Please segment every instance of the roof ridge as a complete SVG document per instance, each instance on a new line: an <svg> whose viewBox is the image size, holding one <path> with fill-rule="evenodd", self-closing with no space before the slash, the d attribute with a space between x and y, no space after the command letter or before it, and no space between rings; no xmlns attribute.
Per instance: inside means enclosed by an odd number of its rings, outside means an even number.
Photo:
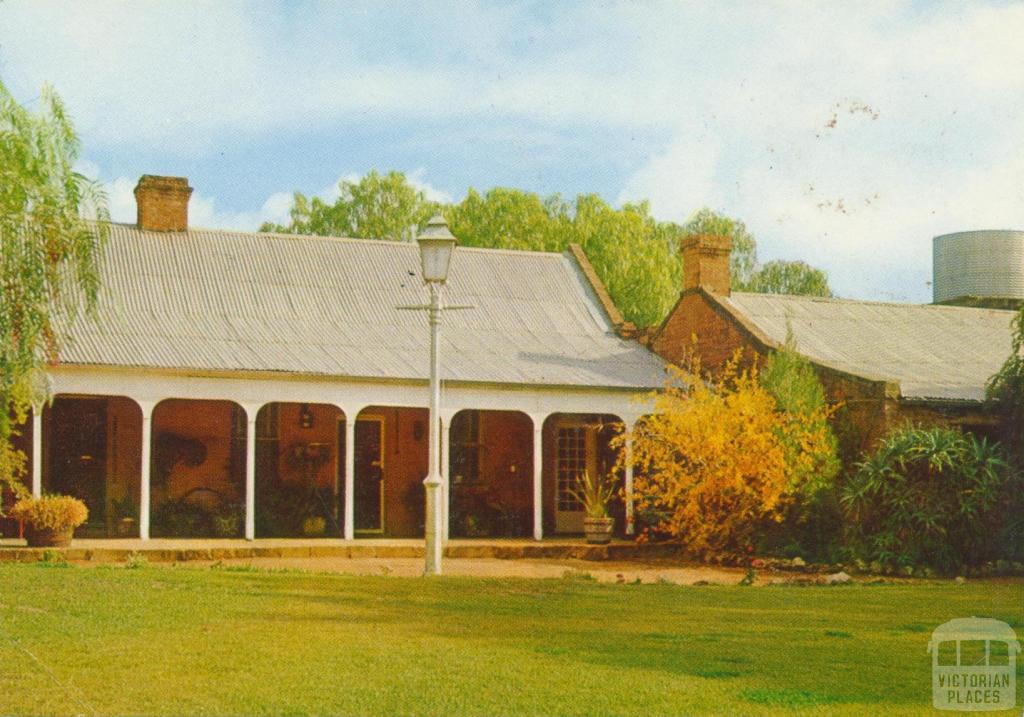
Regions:
<svg viewBox="0 0 1024 717"><path fill-rule="evenodd" d="M414 242L397 241L384 239L374 239L344 236L278 232L265 232L191 226L181 232L154 232L141 229L134 223L120 222L108 222L112 226L118 226L130 230L148 234L187 234L192 233L225 234L234 236L249 237L263 236L289 240L304 239L322 241L352 243L367 243L390 246L416 246ZM458 244L458 250L463 251L512 254L517 256L536 255L554 258L564 258L565 254L562 252L469 246Z"/></svg>
<svg viewBox="0 0 1024 717"><path fill-rule="evenodd" d="M964 306L928 303L922 304L909 302L883 301L868 299L859 299L840 297L823 297L788 294L732 291L730 296L721 297L727 299L733 296L748 296L769 299L778 299L793 300L805 302L832 303L898 307L903 308L915 308L933 310L942 310L957 311L972 310L989 312L993 311L1010 314L1015 312L1011 309L1003 309L988 307Z"/></svg>

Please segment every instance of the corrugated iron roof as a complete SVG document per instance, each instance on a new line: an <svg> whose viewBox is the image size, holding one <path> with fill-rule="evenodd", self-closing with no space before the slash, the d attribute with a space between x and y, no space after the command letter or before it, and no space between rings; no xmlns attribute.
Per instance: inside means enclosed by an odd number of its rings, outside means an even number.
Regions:
<svg viewBox="0 0 1024 717"><path fill-rule="evenodd" d="M948 306L903 304L746 293L733 293L728 297L716 297L745 317L772 341L782 345L791 327L799 351L811 360L859 376L898 382L903 396L910 398L983 401L985 383L999 369L1010 353L1012 311Z"/></svg>
<svg viewBox="0 0 1024 717"><path fill-rule="evenodd" d="M98 323L79 321L61 355L63 363L224 371L265 371L380 379L426 379L428 372L428 329L424 312L397 310L398 305L424 304L427 295L419 276L419 252L415 244L367 240L190 229L180 233L145 232L132 225L113 224L103 263L103 292ZM461 248L456 251L444 297L449 304L471 304L474 309L445 312L442 331L443 379L508 384L653 388L663 385L664 362L637 343L618 337L575 261L567 254Z"/></svg>

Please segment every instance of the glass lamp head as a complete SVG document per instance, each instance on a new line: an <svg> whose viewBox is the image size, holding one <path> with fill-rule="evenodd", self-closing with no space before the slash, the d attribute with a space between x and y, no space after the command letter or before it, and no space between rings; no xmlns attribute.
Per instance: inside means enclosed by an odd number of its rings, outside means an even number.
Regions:
<svg viewBox="0 0 1024 717"><path fill-rule="evenodd" d="M450 263L457 241L450 231L446 221L439 213L433 217L416 238L420 249L421 269L423 280L428 283L444 283L447 278Z"/></svg>

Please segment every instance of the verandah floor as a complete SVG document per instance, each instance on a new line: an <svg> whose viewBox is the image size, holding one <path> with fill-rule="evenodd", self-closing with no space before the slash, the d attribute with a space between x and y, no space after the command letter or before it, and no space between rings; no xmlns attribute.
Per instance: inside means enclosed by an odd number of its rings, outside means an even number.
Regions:
<svg viewBox="0 0 1024 717"><path fill-rule="evenodd" d="M75 539L70 547L57 549L68 560L78 562L122 562L134 554L143 556L150 562L182 562L192 560L222 560L256 558L422 558L424 553L424 539L357 539L352 541L326 538L312 539L258 539L251 541L240 539L173 539L162 538L145 541L137 539ZM526 539L452 539L445 546L445 556L450 558L628 560L671 556L677 554L677 547L672 545L637 544L633 541L618 540L606 546L589 545L581 538L554 538L541 541ZM32 562L42 558L46 549L26 548L23 540L0 540L0 562Z"/></svg>

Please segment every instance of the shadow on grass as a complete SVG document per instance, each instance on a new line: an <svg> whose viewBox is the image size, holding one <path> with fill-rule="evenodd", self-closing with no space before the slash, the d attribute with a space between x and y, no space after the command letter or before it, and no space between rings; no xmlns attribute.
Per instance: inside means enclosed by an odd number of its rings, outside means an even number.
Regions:
<svg viewBox="0 0 1024 717"><path fill-rule="evenodd" d="M744 700L751 703L771 707L779 707L793 709L837 704L864 703L874 703L881 700L877 698L866 698L860 697L854 698L838 694L785 688L757 688L741 690L740 697Z"/></svg>

